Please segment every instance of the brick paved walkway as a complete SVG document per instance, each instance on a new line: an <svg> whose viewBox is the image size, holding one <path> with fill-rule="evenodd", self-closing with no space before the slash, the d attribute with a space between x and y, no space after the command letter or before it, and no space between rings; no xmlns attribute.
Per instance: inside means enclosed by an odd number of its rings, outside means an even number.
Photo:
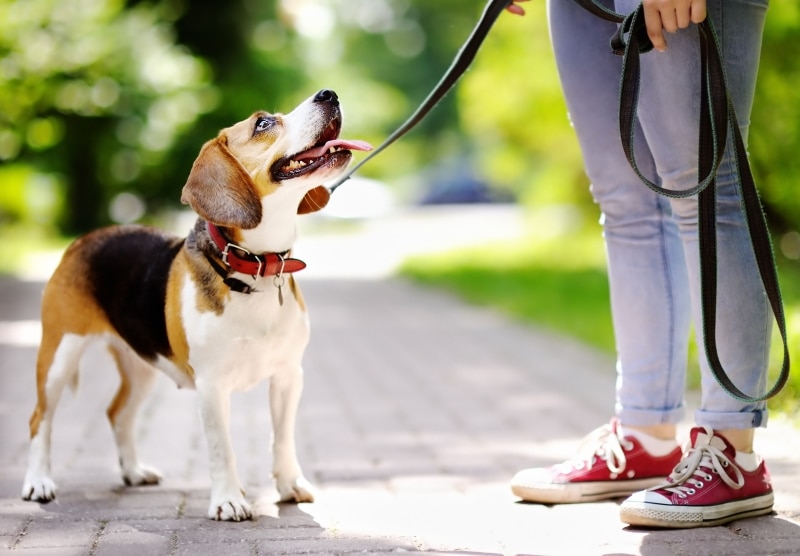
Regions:
<svg viewBox="0 0 800 556"><path fill-rule="evenodd" d="M305 361L306 385L298 422L299 457L307 476L319 488L317 503L277 506L270 473L269 424L266 386L234 397L232 425L240 475L259 514L253 523L217 523L205 519L209 484L205 451L193 392L179 391L163 376L142 415L140 430L142 459L162 470L165 480L157 487L124 488L116 470L116 456L104 412L117 378L102 368L86 368L76 395L65 394L56 419L53 456L54 476L60 488L57 501L43 506L18 499L26 461L26 423L34 401L33 366L37 338L38 298L42 284L0 278L0 549L27 556L110 555L224 555L388 553L423 551L428 553L585 555L800 554L800 431L777 421L760 437L756 448L768 458L777 490L776 515L693 532L627 530L618 520L616 502L551 507L518 503L508 490L506 481L520 467L551 463L571 455L581 437L610 416L613 385L612 360L576 343L514 323L491 312L466 306L448 295L422 290L398 279L319 279L311 275L301 282L312 312L312 342Z"/></svg>

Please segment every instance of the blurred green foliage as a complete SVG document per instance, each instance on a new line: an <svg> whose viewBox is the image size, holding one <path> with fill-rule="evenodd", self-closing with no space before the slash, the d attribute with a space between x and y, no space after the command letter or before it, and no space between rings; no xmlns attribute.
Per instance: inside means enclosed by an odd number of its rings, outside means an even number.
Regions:
<svg viewBox="0 0 800 556"><path fill-rule="evenodd" d="M207 64L176 42L170 22L175 16L168 3L130 6L113 0L29 0L18 2L3 0L0 4L0 21L3 21L0 48L0 158L18 167L3 170L3 189L21 190L14 178L29 174L22 188L27 199L38 198L43 206L51 199L50 211L65 232L80 231L98 223L100 214L114 191L132 183L144 187L146 168L159 166L178 136L216 103ZM39 190L35 184L48 182L51 194ZM3 204L3 217L14 217ZM42 218L35 210L30 216Z"/></svg>
<svg viewBox="0 0 800 556"><path fill-rule="evenodd" d="M0 224L30 222L72 235L112 221L133 221L177 204L184 179L202 143L255 110L286 111L320 88L337 90L345 110L345 134L378 143L413 111L446 69L485 6L484 0L175 0L0 0ZM493 186L512 192L526 204L572 203L596 219L574 135L569 125L550 50L543 0L526 3L527 17L501 16L469 73L418 128L364 168L363 175L387 181L406 199L423 186L423 168L460 160ZM800 33L800 9L793 0L773 0L770 10L750 143L754 166L772 224L782 233L781 245L800 258L800 203L791 184L800 171L796 153L800 143L800 60L796 55Z"/></svg>
<svg viewBox="0 0 800 556"><path fill-rule="evenodd" d="M795 194L797 181L800 176L800 159L797 155L800 139L800 59L796 54L800 45L800 4L791 0L773 0L770 5L759 72L759 78L751 124L749 147L753 167L771 222L776 229L782 232L794 231L789 236L783 238L784 251L793 259L800 259L800 241L796 234L800 229L800 198Z"/></svg>

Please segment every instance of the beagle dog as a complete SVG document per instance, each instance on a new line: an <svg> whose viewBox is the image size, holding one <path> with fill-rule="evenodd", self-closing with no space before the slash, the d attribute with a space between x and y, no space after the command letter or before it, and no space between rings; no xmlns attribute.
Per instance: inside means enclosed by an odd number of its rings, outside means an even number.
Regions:
<svg viewBox="0 0 800 556"><path fill-rule="evenodd" d="M181 199L199 215L186 239L144 226L117 226L98 230L76 240L66 251L42 295L42 339L36 363L37 402L30 421L30 451L22 498L45 503L55 498L56 488L49 469L52 419L64 385L76 383L82 353L91 342L104 342L115 362L122 381L107 411L116 442L123 481L128 485L159 484L159 472L141 462L136 454L134 428L137 412L156 375L156 368L166 373L179 387L196 388L208 450L211 487L209 518L238 521L253 517L236 472L229 430L230 394L269 378L273 434L273 472L281 501L312 502L315 495L296 458L294 430L303 377L301 360L310 335L306 307L292 274L306 265L289 254L295 240L297 215L323 209L331 194L321 183L342 175L355 150L371 150L366 142L339 139L343 119L335 92L323 89L286 115L259 112L223 131L203 146L183 187Z"/></svg>

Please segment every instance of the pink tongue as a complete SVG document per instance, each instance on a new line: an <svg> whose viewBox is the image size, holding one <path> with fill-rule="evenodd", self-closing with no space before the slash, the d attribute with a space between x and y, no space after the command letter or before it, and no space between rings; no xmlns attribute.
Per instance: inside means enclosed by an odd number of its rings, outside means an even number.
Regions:
<svg viewBox="0 0 800 556"><path fill-rule="evenodd" d="M348 150L365 151L370 151L373 147L365 141L355 140L350 141L346 140L337 139L329 141L324 145L319 147L313 148L300 154L295 157L296 160L319 157L327 153L332 148L336 147Z"/></svg>

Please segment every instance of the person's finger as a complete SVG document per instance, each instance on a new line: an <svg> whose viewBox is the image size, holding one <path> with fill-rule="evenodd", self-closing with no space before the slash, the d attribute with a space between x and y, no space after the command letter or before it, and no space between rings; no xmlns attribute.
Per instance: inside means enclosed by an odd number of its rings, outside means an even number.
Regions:
<svg viewBox="0 0 800 556"><path fill-rule="evenodd" d="M530 0L515 0L505 9L511 13L518 15L525 15L525 10L520 6L516 4L519 2L524 2Z"/></svg>
<svg viewBox="0 0 800 556"><path fill-rule="evenodd" d="M695 0L691 5L690 9L691 13L691 21L698 24L702 22L706 19L707 15L707 9L705 0Z"/></svg>
<svg viewBox="0 0 800 556"><path fill-rule="evenodd" d="M692 23L691 14L691 7L692 6L688 5L684 8L679 8L675 13L676 20L675 18L677 28L681 29L685 29Z"/></svg>
<svg viewBox="0 0 800 556"><path fill-rule="evenodd" d="M664 35L664 26L662 22L662 14L658 8L651 3L644 2L644 11L647 34L655 49L662 52L667 50L667 44Z"/></svg>
<svg viewBox="0 0 800 556"><path fill-rule="evenodd" d="M674 8L669 7L659 10L660 19L663 30L669 33L675 33L679 27L679 18L678 14Z"/></svg>

